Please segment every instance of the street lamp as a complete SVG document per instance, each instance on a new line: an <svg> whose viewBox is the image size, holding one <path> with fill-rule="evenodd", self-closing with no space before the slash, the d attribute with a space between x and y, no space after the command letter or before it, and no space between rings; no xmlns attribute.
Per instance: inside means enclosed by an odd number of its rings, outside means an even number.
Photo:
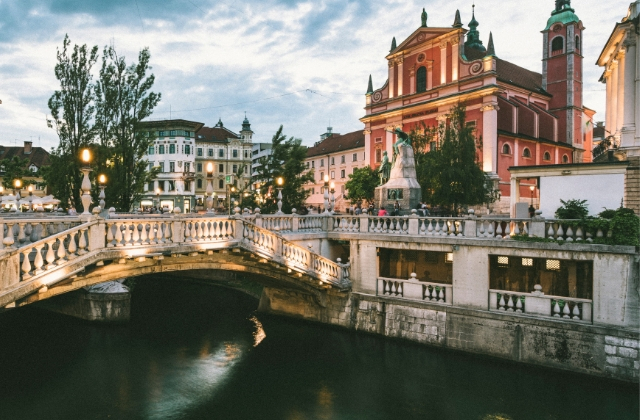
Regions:
<svg viewBox="0 0 640 420"><path fill-rule="evenodd" d="M535 186L531 184L530 189L530 194L531 198L529 210L530 217L534 217L535 213L535 209L533 205L534 195Z"/></svg>
<svg viewBox="0 0 640 420"><path fill-rule="evenodd" d="M212 210L213 206L213 165L210 161L207 165L206 169L207 175L206 200L207 214L212 214L215 212Z"/></svg>
<svg viewBox="0 0 640 420"><path fill-rule="evenodd" d="M324 210L323 214L328 215L329 213L328 209L329 205L329 176L325 174L324 179Z"/></svg>
<svg viewBox="0 0 640 420"><path fill-rule="evenodd" d="M231 215L232 203L232 193L236 191L236 187L229 184L227 184L227 185L229 192L229 198L228 196L229 204L229 215Z"/></svg>
<svg viewBox="0 0 640 420"><path fill-rule="evenodd" d="M160 210L160 195L161 191L160 188L156 188L156 194L157 208L159 212Z"/></svg>
<svg viewBox="0 0 640 420"><path fill-rule="evenodd" d="M91 155L89 149L84 148L81 154L81 159L84 165L81 169L84 177L81 186L81 190L82 194L81 198L83 209L83 215L90 215L89 208L92 201L90 195L91 187L91 183L89 178L89 174L92 170L89 166L91 159Z"/></svg>
<svg viewBox="0 0 640 420"><path fill-rule="evenodd" d="M278 201L277 206L278 204L278 210L277 214L283 214L282 210L282 197L283 199L282 192L282 188L284 181L283 177L278 177L276 180L276 184L279 186L275 188L278 190Z"/></svg>
<svg viewBox="0 0 640 420"><path fill-rule="evenodd" d="M19 200L21 199L20 195L20 191L22 187L22 181L19 179L15 179L14 182L14 192L16 203L16 209L21 212L21 207L19 204Z"/></svg>
<svg viewBox="0 0 640 420"><path fill-rule="evenodd" d="M27 189L29 193L29 208L27 212L33 212L32 208L33 204L33 185L31 184L29 185L28 185Z"/></svg>
<svg viewBox="0 0 640 420"><path fill-rule="evenodd" d="M100 190L99 199L99 205L101 209L104 209L106 204L105 201L106 196L105 195L105 191L107 179L105 174L100 174L98 178L99 186Z"/></svg>
<svg viewBox="0 0 640 420"><path fill-rule="evenodd" d="M335 183L333 182L330 183L331 205L331 212L332 214L335 213Z"/></svg>

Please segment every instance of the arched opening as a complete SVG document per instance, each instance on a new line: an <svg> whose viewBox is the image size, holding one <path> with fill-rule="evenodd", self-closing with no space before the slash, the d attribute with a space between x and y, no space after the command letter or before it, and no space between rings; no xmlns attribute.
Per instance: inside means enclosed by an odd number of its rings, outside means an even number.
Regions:
<svg viewBox="0 0 640 420"><path fill-rule="evenodd" d="M547 151L546 151L543 156L543 160L545 161L549 161L551 160L551 156L549 152Z"/></svg>
<svg viewBox="0 0 640 420"><path fill-rule="evenodd" d="M552 53L555 53L562 52L564 48L564 41L563 37L559 36L556 36L552 41L551 48L552 46Z"/></svg>
<svg viewBox="0 0 640 420"><path fill-rule="evenodd" d="M203 182L202 184L202 179L197 179L197 188L200 189L202 188Z"/></svg>
<svg viewBox="0 0 640 420"><path fill-rule="evenodd" d="M220 179L219 182L219 187L217 188L222 189L224 188L224 180Z"/></svg>
<svg viewBox="0 0 640 420"><path fill-rule="evenodd" d="M530 149L525 147L523 150L522 157L525 158L531 158L531 154Z"/></svg>
<svg viewBox="0 0 640 420"><path fill-rule="evenodd" d="M511 153L511 149L509 145L510 144L505 143L503 146L502 151L503 154L510 155Z"/></svg>
<svg viewBox="0 0 640 420"><path fill-rule="evenodd" d="M563 155L562 159L562 163L565 164L569 163L569 159L567 155L565 155L567 154Z"/></svg>
<svg viewBox="0 0 640 420"><path fill-rule="evenodd" d="M420 93L421 92L425 92L427 89L427 71L426 67L422 66L417 70L416 75L416 92Z"/></svg>
<svg viewBox="0 0 640 420"><path fill-rule="evenodd" d="M580 38L581 37L577 36L575 38L575 48L576 50L580 50L581 48L580 42Z"/></svg>

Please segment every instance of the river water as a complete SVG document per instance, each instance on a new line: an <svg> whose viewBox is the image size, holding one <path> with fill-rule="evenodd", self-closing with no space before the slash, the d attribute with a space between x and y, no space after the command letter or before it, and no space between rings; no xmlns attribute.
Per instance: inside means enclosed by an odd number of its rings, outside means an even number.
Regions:
<svg viewBox="0 0 640 420"><path fill-rule="evenodd" d="M235 291L197 284L162 281L139 281L133 291L131 323L119 326L101 326L27 307L0 314L0 419L133 419L210 419L355 420L418 419L503 420L638 419L639 402L638 387L591 377L512 364L507 362L446 351L255 313L257 300Z"/></svg>

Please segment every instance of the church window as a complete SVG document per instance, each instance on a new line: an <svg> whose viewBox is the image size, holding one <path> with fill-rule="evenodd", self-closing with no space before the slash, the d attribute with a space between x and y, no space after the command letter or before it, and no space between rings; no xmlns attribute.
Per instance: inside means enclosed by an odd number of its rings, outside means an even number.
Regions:
<svg viewBox="0 0 640 420"><path fill-rule="evenodd" d="M376 138L375 139L375 143L382 143L382 137L378 137Z"/></svg>
<svg viewBox="0 0 640 420"><path fill-rule="evenodd" d="M417 93L424 92L427 90L427 71L426 67L422 66L417 70L416 75L416 91Z"/></svg>
<svg viewBox="0 0 640 420"><path fill-rule="evenodd" d="M552 52L555 52L562 51L564 47L564 41L562 37L560 36L556 37L552 40Z"/></svg>
<svg viewBox="0 0 640 420"><path fill-rule="evenodd" d="M503 154L510 155L511 153L511 149L509 145L505 143L503 146L502 151Z"/></svg>
<svg viewBox="0 0 640 420"><path fill-rule="evenodd" d="M563 155L562 159L562 163L565 164L569 163L569 159L567 155L565 155L567 154Z"/></svg>
<svg viewBox="0 0 640 420"><path fill-rule="evenodd" d="M531 158L531 154L530 149L525 147L523 150L522 157L527 158Z"/></svg>
<svg viewBox="0 0 640 420"><path fill-rule="evenodd" d="M381 162L381 156L382 154L381 149L376 149L375 154L375 162L377 163Z"/></svg>
<svg viewBox="0 0 640 420"><path fill-rule="evenodd" d="M576 50L580 50L580 38L581 37L577 36L575 38L575 48Z"/></svg>
<svg viewBox="0 0 640 420"><path fill-rule="evenodd" d="M552 160L551 159L551 156L549 152L547 151L546 151L543 156L543 160L548 161Z"/></svg>

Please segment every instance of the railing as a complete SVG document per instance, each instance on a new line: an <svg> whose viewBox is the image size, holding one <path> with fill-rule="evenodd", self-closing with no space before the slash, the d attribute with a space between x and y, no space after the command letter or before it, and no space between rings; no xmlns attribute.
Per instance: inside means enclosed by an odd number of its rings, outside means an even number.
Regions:
<svg viewBox="0 0 640 420"><path fill-rule="evenodd" d="M183 237L185 242L200 242L223 241L231 240L235 238L235 221L229 218L211 217L205 218L191 218L184 220L182 225Z"/></svg>
<svg viewBox="0 0 640 420"><path fill-rule="evenodd" d="M357 216L350 216L334 215L333 218L333 231L342 232L360 232L360 218Z"/></svg>
<svg viewBox="0 0 640 420"><path fill-rule="evenodd" d="M482 218L476 220L476 236L480 238L488 238L509 239L511 236L523 234L529 234L531 219L490 219Z"/></svg>
<svg viewBox="0 0 640 420"><path fill-rule="evenodd" d="M270 215L268 216L262 216L262 227L268 230L278 232L283 232L292 231L293 227L293 216L289 215L285 215L281 216L277 215Z"/></svg>
<svg viewBox="0 0 640 420"><path fill-rule="evenodd" d="M452 301L453 288L452 284L425 282L416 279L416 274L412 273L409 280L387 278L379 277L377 284L377 295L382 296L401 297L406 299L451 305Z"/></svg>
<svg viewBox="0 0 640 420"><path fill-rule="evenodd" d="M547 220L545 222L545 233L547 238L559 240L563 240L569 242L579 242L581 241L592 242L594 238L602 238L607 236L609 232L606 229L598 228L594 232L586 227L582 221L578 220Z"/></svg>
<svg viewBox="0 0 640 420"><path fill-rule="evenodd" d="M44 218L15 217L0 219L0 226L2 234L2 240L0 244L0 249L7 248L11 249L26 246L79 225L81 222L79 217L69 216Z"/></svg>
<svg viewBox="0 0 640 420"><path fill-rule="evenodd" d="M592 300L576 298L546 295L539 292L525 293L490 289L489 292L489 309L492 311L500 311L548 317L562 318L577 321L592 322Z"/></svg>
<svg viewBox="0 0 640 420"><path fill-rule="evenodd" d="M368 218L368 233L377 233L399 235L405 235L409 234L409 218L404 216L374 216Z"/></svg>
<svg viewBox="0 0 640 420"><path fill-rule="evenodd" d="M426 236L443 236L460 237L464 236L464 226L465 220L460 218L419 218L419 234Z"/></svg>
<svg viewBox="0 0 640 420"><path fill-rule="evenodd" d="M309 232L318 231L323 231L323 223L324 217L315 215L309 215L307 216L301 216L297 218L298 222L298 231L305 231Z"/></svg>

